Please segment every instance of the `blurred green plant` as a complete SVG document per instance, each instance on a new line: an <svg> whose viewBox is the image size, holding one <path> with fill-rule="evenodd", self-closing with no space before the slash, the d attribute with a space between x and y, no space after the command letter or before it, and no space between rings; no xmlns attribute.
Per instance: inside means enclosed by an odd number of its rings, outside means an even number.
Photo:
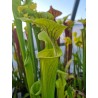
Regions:
<svg viewBox="0 0 98 98"><path fill-rule="evenodd" d="M12 0L12 7L14 19L14 24L12 25L13 37L13 45L15 50L14 57L18 64L18 69L13 69L12 74L13 87L14 89L13 94L13 98L18 98L17 93L20 92L22 93L22 97L25 98L53 98L57 96L57 98L85 98L86 90L86 20L82 19L78 21L83 23L84 27L81 31L82 32L80 36L79 35L78 37L76 33L73 34L74 40L75 45L78 47L78 51L75 53L73 53L73 60L71 59L72 53L72 28L74 24L74 22L70 20L66 21L69 16L69 15L65 16L62 20L54 20L57 16L61 15L61 12L54 9L51 6L49 11L45 12L39 12L36 10L37 4L33 2L31 1L33 0L27 0L23 1L23 4L21 4L21 0ZM60 58L61 54L62 56L62 52L57 42L57 41L64 30L65 30L66 34L66 37L64 38L66 49L65 53L66 53L65 57L66 59L65 68L62 63L61 65ZM74 72L72 75L69 71L72 60L74 63ZM34 41L34 36L36 40L38 53L36 58L35 52ZM25 32L23 34L22 21L26 23ZM38 65L40 65L40 75L38 72ZM26 39L24 38L24 34L26 34ZM57 91L57 92L56 96L54 93ZM83 50L81 54L81 49ZM41 62L38 62L38 58L39 60ZM82 53L83 57L81 55Z"/></svg>
<svg viewBox="0 0 98 98"><path fill-rule="evenodd" d="M58 67L59 57L60 57L62 53L60 49L57 44L57 40L61 34L62 32L66 27L56 23L57 22L55 22L51 20L45 19L41 18L43 19L35 19L34 23L41 27L43 31L38 35L39 39L45 41L45 49L41 51L38 54L38 58L40 59L41 73L42 78L41 76L42 92L42 97L45 98L54 98L55 87L56 77L56 72Z"/></svg>
<svg viewBox="0 0 98 98"><path fill-rule="evenodd" d="M74 59L74 73L76 76L75 80L74 81L74 85L75 89L77 85L79 86L78 89L86 94L86 19L82 19L78 21L81 22L83 25L83 29L81 29L81 33L78 37L76 32L73 33L73 37L74 43L77 47L77 52L75 53L73 53Z"/></svg>

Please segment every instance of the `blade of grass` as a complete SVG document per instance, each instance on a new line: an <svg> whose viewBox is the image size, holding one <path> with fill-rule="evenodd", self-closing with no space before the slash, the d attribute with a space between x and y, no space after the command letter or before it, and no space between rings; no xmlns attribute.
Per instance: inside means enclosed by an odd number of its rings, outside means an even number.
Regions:
<svg viewBox="0 0 98 98"><path fill-rule="evenodd" d="M29 88L30 98L35 98L35 97L31 95L30 90L31 90L31 86L33 85L36 80L37 82L37 63L38 63L36 58L35 57L34 43L33 41L32 28L31 23L26 22L27 29L28 35L28 43L27 52L29 52L29 57L27 53L27 62L26 60L27 65L26 66L28 67L25 67L27 78L28 86ZM32 2L31 0L27 0L25 4L28 4Z"/></svg>
<svg viewBox="0 0 98 98"><path fill-rule="evenodd" d="M25 67L24 65L25 68L26 76L28 87L29 94L30 92L31 86L33 85L34 81L34 75L33 71L34 73L33 69L34 70L32 66L32 62L30 53L31 52L27 51L27 55L24 63ZM31 95L30 96L30 98L32 98Z"/></svg>
<svg viewBox="0 0 98 98"><path fill-rule="evenodd" d="M17 8L20 4L21 6L21 1L19 0L12 0L12 9L15 22L16 26L17 34L20 46L21 54L22 52L23 61L24 61L26 56L25 49L25 42L23 36L22 26L22 22L18 19L16 19L19 15Z"/></svg>
<svg viewBox="0 0 98 98"><path fill-rule="evenodd" d="M83 46L83 75L84 85L84 89L86 93L86 30L85 26L83 30L82 28L82 34Z"/></svg>
<svg viewBox="0 0 98 98"><path fill-rule="evenodd" d="M38 63L36 58L35 55L34 45L32 31L32 27L30 23L26 23L27 27L28 35L28 47L30 51L32 61L32 65L34 74L34 81L38 80L37 79L37 65Z"/></svg>

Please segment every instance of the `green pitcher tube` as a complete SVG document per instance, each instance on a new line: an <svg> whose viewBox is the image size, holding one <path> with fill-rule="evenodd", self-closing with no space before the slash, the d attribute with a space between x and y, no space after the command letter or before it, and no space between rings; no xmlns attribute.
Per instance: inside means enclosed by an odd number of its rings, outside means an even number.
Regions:
<svg viewBox="0 0 98 98"><path fill-rule="evenodd" d="M42 58L40 59L41 67L41 76L42 90L42 98L54 98L55 85L56 77L56 73L58 65L58 57L54 58Z"/></svg>
<svg viewBox="0 0 98 98"><path fill-rule="evenodd" d="M57 70L58 66L59 58L61 55L60 56L61 53L57 55L59 56L54 56L54 54L52 53L54 53L53 49L46 49L38 53L38 57L40 61L41 76L41 85L42 91L41 89L42 97L43 98L54 98L55 87L56 79Z"/></svg>

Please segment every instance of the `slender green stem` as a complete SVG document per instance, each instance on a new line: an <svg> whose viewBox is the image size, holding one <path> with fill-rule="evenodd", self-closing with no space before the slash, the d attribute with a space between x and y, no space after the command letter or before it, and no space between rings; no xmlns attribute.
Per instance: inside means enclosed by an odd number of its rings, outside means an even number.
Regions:
<svg viewBox="0 0 98 98"><path fill-rule="evenodd" d="M82 29L82 34L83 46L83 75L84 85L84 89L86 92L86 28L84 27L83 31Z"/></svg>
<svg viewBox="0 0 98 98"><path fill-rule="evenodd" d="M25 43L23 35L22 26L22 24L21 20L20 20L16 18L20 15L19 14L17 9L19 5L20 6L21 5L21 1L19 0L12 0L12 9L15 22L17 33L18 38L21 52L22 54L23 61L25 61L26 56L25 49Z"/></svg>
<svg viewBox="0 0 98 98"><path fill-rule="evenodd" d="M28 38L28 47L30 51L32 61L32 65L34 73L34 81L38 80L37 79L37 60L35 56L34 44L32 31L32 27L30 23L25 23L27 24Z"/></svg>

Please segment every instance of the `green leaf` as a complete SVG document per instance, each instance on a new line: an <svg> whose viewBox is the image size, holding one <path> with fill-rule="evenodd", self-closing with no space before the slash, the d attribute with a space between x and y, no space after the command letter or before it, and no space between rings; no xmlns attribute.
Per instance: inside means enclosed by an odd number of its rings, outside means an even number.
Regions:
<svg viewBox="0 0 98 98"><path fill-rule="evenodd" d="M79 19L81 20L77 20L82 23L84 24L82 25L86 25L86 19Z"/></svg>
<svg viewBox="0 0 98 98"><path fill-rule="evenodd" d="M41 27L43 31L45 31L48 35L51 41L52 45L54 49L54 53L52 53L56 56L60 54L59 53L60 50L58 46L56 40L57 42L57 40L60 36L63 31L66 27L66 26L61 25L51 20L46 19L42 18L38 19L35 19L34 22L35 24Z"/></svg>
<svg viewBox="0 0 98 98"><path fill-rule="evenodd" d="M66 65L65 70L67 72L69 67L72 62L72 59L68 61Z"/></svg>
<svg viewBox="0 0 98 98"><path fill-rule="evenodd" d="M57 70L57 73L60 74L64 75L64 76L69 74L64 72L65 71Z"/></svg>
<svg viewBox="0 0 98 98"><path fill-rule="evenodd" d="M73 98L73 94L72 96L73 90L71 86L69 86L67 92L69 97L67 98Z"/></svg>
<svg viewBox="0 0 98 98"><path fill-rule="evenodd" d="M83 91L82 90L82 78L81 80L79 76L77 79L77 80L79 88L79 90Z"/></svg>
<svg viewBox="0 0 98 98"><path fill-rule="evenodd" d="M39 17L38 18L45 18L46 19L54 20L54 16L48 12L38 12L38 15ZM36 18L37 18L37 17Z"/></svg>
<svg viewBox="0 0 98 98"><path fill-rule="evenodd" d="M57 45L56 50L57 55L55 55L54 48L52 47L54 47L52 42L47 33L43 31L40 33L39 33L38 37L40 40L45 41L45 46L46 46L44 50L40 51L37 56L39 58L49 58L60 57L62 55L62 51L61 50Z"/></svg>
<svg viewBox="0 0 98 98"><path fill-rule="evenodd" d="M64 87L65 87L66 83L66 79L68 75L68 73L66 73L60 70L57 70L58 74L58 79L62 80L61 81L60 85Z"/></svg>
<svg viewBox="0 0 98 98"><path fill-rule="evenodd" d="M63 16L63 21L64 23L71 14L68 15L64 17Z"/></svg>
<svg viewBox="0 0 98 98"><path fill-rule="evenodd" d="M82 34L83 46L83 77L84 87L85 93L86 91L86 25L82 30Z"/></svg>
<svg viewBox="0 0 98 98"><path fill-rule="evenodd" d="M31 93L32 95L39 96L41 93L41 89L40 80L36 82L31 86L30 94Z"/></svg>
<svg viewBox="0 0 98 98"><path fill-rule="evenodd" d="M43 31L39 33L38 36L39 40L41 40L45 42L45 48L49 49L53 47L50 39L48 35L45 31Z"/></svg>
<svg viewBox="0 0 98 98"><path fill-rule="evenodd" d="M63 24L67 19L70 15L70 14L64 17L62 18L64 19L60 19L56 20L58 24Z"/></svg>
<svg viewBox="0 0 98 98"><path fill-rule="evenodd" d="M64 90L66 83L66 82L65 78L68 74L62 71L58 70L57 73L58 71L58 78L56 82L57 92L57 94L58 98L64 98L65 94L64 96Z"/></svg>
<svg viewBox="0 0 98 98"><path fill-rule="evenodd" d="M43 12L31 11L32 12L27 11L26 12L18 17L16 18L18 19L22 20L21 21L33 23L34 19L39 18L43 18L47 19L54 20L54 19L53 15L47 12Z"/></svg>
<svg viewBox="0 0 98 98"><path fill-rule="evenodd" d="M48 33L49 37L53 40L57 40L60 36L64 29L68 28L67 27L59 24L51 20L46 19L42 18L38 19L36 19L35 18L34 23L41 27L44 31Z"/></svg>
<svg viewBox="0 0 98 98"><path fill-rule="evenodd" d="M32 66L32 62L31 57L29 52L27 50L27 55L25 60L24 63L25 67L24 65L25 69L26 77L28 85L29 90L29 92L32 85L34 82L34 70Z"/></svg>
<svg viewBox="0 0 98 98"><path fill-rule="evenodd" d="M37 79L37 63L38 63L35 55L34 42L33 36L32 33L32 28L31 24L27 22L26 24L27 28L28 36L28 50L30 53L32 64L33 69L34 73L34 81L38 80Z"/></svg>
<svg viewBox="0 0 98 98"><path fill-rule="evenodd" d="M21 6L21 1L19 0L12 0L12 7L13 15L14 17L18 17L19 15L19 13L17 9L20 4Z"/></svg>

